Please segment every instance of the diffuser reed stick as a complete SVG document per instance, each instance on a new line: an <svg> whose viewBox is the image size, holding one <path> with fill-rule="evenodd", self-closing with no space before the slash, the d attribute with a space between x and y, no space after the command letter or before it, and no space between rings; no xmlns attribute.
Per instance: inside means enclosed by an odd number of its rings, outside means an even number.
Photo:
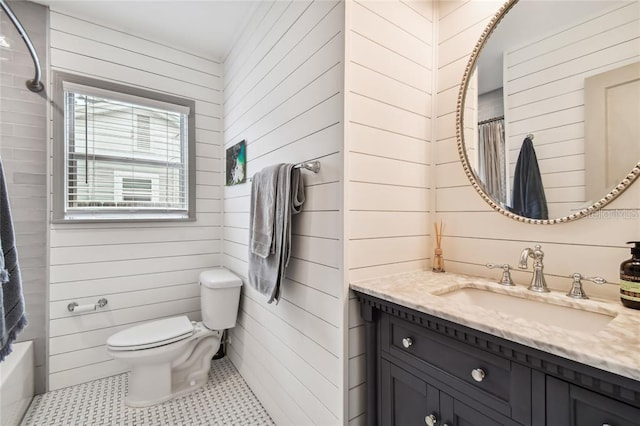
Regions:
<svg viewBox="0 0 640 426"><path fill-rule="evenodd" d="M434 255L432 272L445 272L444 263L443 253L442 248L442 239L444 226L441 220L439 224L434 223L435 237L436 246Z"/></svg>

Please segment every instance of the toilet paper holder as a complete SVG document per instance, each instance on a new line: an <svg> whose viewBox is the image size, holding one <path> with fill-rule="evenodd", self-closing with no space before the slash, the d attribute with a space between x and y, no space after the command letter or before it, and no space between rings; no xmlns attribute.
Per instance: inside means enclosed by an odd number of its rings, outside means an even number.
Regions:
<svg viewBox="0 0 640 426"><path fill-rule="evenodd" d="M92 304L80 305L75 301L68 304L67 308L69 312L84 312L96 310L98 308L102 308L108 304L108 300L105 298L100 298L96 304Z"/></svg>

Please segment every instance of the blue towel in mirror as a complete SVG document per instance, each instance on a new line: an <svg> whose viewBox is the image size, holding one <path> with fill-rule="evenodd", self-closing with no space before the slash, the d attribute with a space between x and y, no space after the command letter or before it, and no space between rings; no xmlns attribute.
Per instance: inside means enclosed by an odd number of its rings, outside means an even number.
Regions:
<svg viewBox="0 0 640 426"><path fill-rule="evenodd" d="M524 139L516 165L514 176L512 204L512 211L521 216L533 219L547 220L549 217L547 203L543 184L535 151L532 140L528 137Z"/></svg>

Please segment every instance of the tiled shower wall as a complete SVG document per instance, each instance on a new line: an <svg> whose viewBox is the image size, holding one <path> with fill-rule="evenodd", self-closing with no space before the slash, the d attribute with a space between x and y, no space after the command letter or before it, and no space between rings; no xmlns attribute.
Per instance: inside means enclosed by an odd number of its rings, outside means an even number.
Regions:
<svg viewBox="0 0 640 426"><path fill-rule="evenodd" d="M46 101L42 94L30 92L25 85L26 80L34 78L34 67L32 59L20 35L4 12L0 12L1 21L0 32L10 46L0 48L0 153L7 181L21 270L23 288L29 325L18 337L18 341L33 340L35 349L36 377L36 393L45 391L46 282L47 195L46 178L47 165L46 140ZM8 3L29 35L39 56L43 74L47 65L47 11L45 7L31 2L20 1Z"/></svg>

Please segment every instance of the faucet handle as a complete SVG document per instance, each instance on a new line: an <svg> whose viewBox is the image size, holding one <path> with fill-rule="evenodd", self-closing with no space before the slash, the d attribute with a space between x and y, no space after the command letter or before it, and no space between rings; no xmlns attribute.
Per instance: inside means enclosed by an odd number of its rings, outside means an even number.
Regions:
<svg viewBox="0 0 640 426"><path fill-rule="evenodd" d="M510 274L510 270L514 268L508 264L487 263L485 266L490 269L501 268L503 269L502 277L498 283L502 285L509 286L515 286Z"/></svg>
<svg viewBox="0 0 640 426"><path fill-rule="evenodd" d="M600 285L607 283L605 279L601 277L586 277L579 273L574 273L568 277L573 278L572 286L567 295L567 296L578 299L589 299L583 289L581 280L589 281L594 283Z"/></svg>

